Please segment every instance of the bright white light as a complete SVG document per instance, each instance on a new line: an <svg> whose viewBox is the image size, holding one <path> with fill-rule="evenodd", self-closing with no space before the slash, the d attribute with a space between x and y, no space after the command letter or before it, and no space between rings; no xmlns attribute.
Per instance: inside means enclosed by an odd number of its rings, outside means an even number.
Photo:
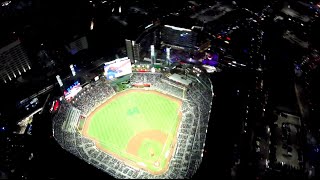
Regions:
<svg viewBox="0 0 320 180"><path fill-rule="evenodd" d="M64 86L63 85L63 84L59 75L57 75L56 78L60 87Z"/></svg>
<svg viewBox="0 0 320 180"><path fill-rule="evenodd" d="M6 2L2 2L1 5L2 7L7 6L12 2L10 1L4 1Z"/></svg>
<svg viewBox="0 0 320 180"><path fill-rule="evenodd" d="M93 30L94 26L94 23L93 18L91 21L90 30Z"/></svg>
<svg viewBox="0 0 320 180"><path fill-rule="evenodd" d="M20 76L21 74L20 70L19 69L18 72Z"/></svg>
<svg viewBox="0 0 320 180"><path fill-rule="evenodd" d="M119 13L121 13L121 5L119 8Z"/></svg>
<svg viewBox="0 0 320 180"><path fill-rule="evenodd" d="M223 41L227 44L229 44L229 42L227 41Z"/></svg>
<svg viewBox="0 0 320 180"><path fill-rule="evenodd" d="M108 1L102 1L102 4L106 3Z"/></svg>
<svg viewBox="0 0 320 180"><path fill-rule="evenodd" d="M72 64L70 65L70 69L71 71L73 76L77 75L76 74L74 67L74 65Z"/></svg>
<svg viewBox="0 0 320 180"><path fill-rule="evenodd" d="M28 68L30 71L31 68L28 64Z"/></svg>
<svg viewBox="0 0 320 180"><path fill-rule="evenodd" d="M151 57L154 57L155 55L155 49L154 45L151 45Z"/></svg>
<svg viewBox="0 0 320 180"><path fill-rule="evenodd" d="M164 26L175 30L183 31L187 31L191 32L192 30L178 27L167 25Z"/></svg>
<svg viewBox="0 0 320 180"><path fill-rule="evenodd" d="M152 26L154 24L150 24L146 26L145 29L146 29Z"/></svg>
<svg viewBox="0 0 320 180"><path fill-rule="evenodd" d="M170 59L170 48L166 48L166 51L167 59Z"/></svg>
<svg viewBox="0 0 320 180"><path fill-rule="evenodd" d="M153 73L155 73L155 68L153 66L151 69L152 74Z"/></svg>
<svg viewBox="0 0 320 180"><path fill-rule="evenodd" d="M114 8L113 7L112 12L114 12Z"/></svg>

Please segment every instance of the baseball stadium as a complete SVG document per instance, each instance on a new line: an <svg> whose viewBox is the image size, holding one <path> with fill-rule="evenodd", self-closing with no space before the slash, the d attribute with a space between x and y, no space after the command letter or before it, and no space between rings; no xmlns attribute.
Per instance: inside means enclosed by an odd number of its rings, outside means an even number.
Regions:
<svg viewBox="0 0 320 180"><path fill-rule="evenodd" d="M177 66L167 60L159 64L151 54L150 63L143 61L139 63L132 61L130 57L115 60L104 64L104 74L99 76L100 78L87 84L74 86L65 93L65 98L60 98L60 106L52 121L54 137L62 148L90 164L116 178L144 179L148 178L191 178L200 166L202 160L211 108L213 95L212 84L204 71L193 66ZM75 89L76 93L71 92Z"/></svg>

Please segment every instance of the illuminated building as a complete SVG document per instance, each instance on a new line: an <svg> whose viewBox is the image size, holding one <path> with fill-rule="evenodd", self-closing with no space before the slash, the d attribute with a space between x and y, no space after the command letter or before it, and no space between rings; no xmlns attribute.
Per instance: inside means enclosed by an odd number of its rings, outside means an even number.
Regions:
<svg viewBox="0 0 320 180"><path fill-rule="evenodd" d="M19 40L17 40L0 49L0 77L3 82L6 83L16 78L26 71L31 69L31 64L29 59L26 53Z"/></svg>

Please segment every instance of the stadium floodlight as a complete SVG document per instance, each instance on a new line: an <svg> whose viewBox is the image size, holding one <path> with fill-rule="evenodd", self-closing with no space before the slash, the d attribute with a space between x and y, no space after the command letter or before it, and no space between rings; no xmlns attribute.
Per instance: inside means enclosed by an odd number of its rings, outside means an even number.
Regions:
<svg viewBox="0 0 320 180"><path fill-rule="evenodd" d="M74 65L72 64L70 65L70 69L71 71L73 76L77 75L76 74L74 67Z"/></svg>
<svg viewBox="0 0 320 180"><path fill-rule="evenodd" d="M170 58L171 55L170 54L170 48L166 48L166 56L167 60L170 60L171 56Z"/></svg>
<svg viewBox="0 0 320 180"><path fill-rule="evenodd" d="M90 26L90 30L93 30L94 26L94 22L92 18Z"/></svg>
<svg viewBox="0 0 320 180"><path fill-rule="evenodd" d="M191 32L192 30L184 28L177 27L168 25L165 25L165 27L172 28L170 29L181 31L187 31Z"/></svg>
<svg viewBox="0 0 320 180"><path fill-rule="evenodd" d="M155 68L153 66L151 69L152 74L153 73L155 73Z"/></svg>
<svg viewBox="0 0 320 180"><path fill-rule="evenodd" d="M5 1L1 3L1 5L2 7L7 6L12 2L10 1Z"/></svg>
<svg viewBox="0 0 320 180"><path fill-rule="evenodd" d="M146 26L145 29L146 29L152 26L154 24L150 24Z"/></svg>
<svg viewBox="0 0 320 180"><path fill-rule="evenodd" d="M155 49L154 45L149 46L151 47L151 57L154 57L155 55Z"/></svg>
<svg viewBox="0 0 320 180"><path fill-rule="evenodd" d="M64 86L63 85L62 81L59 75L57 75L56 78L58 82L60 87Z"/></svg>

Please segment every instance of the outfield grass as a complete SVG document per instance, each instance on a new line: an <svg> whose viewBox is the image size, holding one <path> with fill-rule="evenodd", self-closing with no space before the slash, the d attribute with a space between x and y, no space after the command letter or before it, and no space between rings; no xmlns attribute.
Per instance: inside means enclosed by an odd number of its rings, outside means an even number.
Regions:
<svg viewBox="0 0 320 180"><path fill-rule="evenodd" d="M146 169L153 172L163 171L166 166L169 159L165 157L169 150L176 136L176 131L180 120L179 117L179 109L181 105L181 101L160 94L153 91L135 90L129 90L119 93L99 109L93 112L93 113L86 121L87 128L85 134L99 143L99 147L102 147L106 151L116 155L123 159L125 159L135 163L143 163ZM144 132L161 132L162 135L166 135L165 142L160 142L153 137L148 138L148 134L144 139L141 140L137 153L128 152L128 144L139 134ZM155 162L159 162L159 166L155 166Z"/></svg>

